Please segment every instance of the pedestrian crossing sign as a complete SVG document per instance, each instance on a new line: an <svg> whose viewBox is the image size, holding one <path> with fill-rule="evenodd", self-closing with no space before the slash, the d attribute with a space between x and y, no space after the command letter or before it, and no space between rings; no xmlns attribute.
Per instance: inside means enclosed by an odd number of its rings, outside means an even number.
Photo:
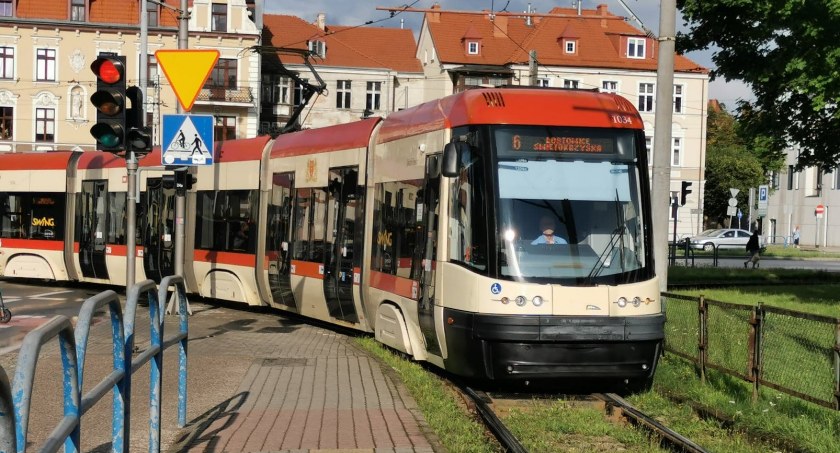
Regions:
<svg viewBox="0 0 840 453"><path fill-rule="evenodd" d="M163 116L161 164L168 166L186 166L213 165L213 146L214 142L213 131L213 115L196 115L168 114Z"/></svg>

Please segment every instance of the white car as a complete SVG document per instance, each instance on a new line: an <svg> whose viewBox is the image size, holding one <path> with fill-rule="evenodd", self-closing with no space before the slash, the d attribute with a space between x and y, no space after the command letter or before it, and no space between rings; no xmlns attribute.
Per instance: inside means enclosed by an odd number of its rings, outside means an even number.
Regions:
<svg viewBox="0 0 840 453"><path fill-rule="evenodd" d="M695 249L709 251L713 251L715 247L722 249L738 249L745 250L746 245L752 235L749 231L741 229L731 229L726 228L722 229L713 229L705 231L696 236L689 238L690 246ZM759 246L763 247L761 239L759 236Z"/></svg>

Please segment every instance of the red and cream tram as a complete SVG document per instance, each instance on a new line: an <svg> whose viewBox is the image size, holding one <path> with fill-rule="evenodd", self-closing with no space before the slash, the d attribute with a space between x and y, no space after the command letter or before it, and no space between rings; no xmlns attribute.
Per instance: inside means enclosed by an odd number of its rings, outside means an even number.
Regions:
<svg viewBox="0 0 840 453"><path fill-rule="evenodd" d="M491 380L534 380L559 377L619 379L635 389L649 385L662 348L664 318L653 262L650 199L643 124L633 104L618 96L584 91L526 88L474 89L378 118L284 135L218 143L213 166L192 168L196 181L187 194L185 277L189 291L202 296L276 308L370 332L382 343L460 375ZM125 284L125 232L126 174L123 162L107 153L0 154L0 276ZM137 232L137 279L159 279L174 272L174 188L167 186L159 150L140 160Z"/></svg>

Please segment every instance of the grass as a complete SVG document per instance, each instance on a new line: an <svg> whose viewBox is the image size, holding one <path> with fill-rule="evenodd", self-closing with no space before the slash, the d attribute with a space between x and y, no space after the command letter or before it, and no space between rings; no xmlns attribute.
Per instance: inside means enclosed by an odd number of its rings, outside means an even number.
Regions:
<svg viewBox="0 0 840 453"><path fill-rule="evenodd" d="M768 245L762 253L763 257L773 257L791 259L807 259L811 258L822 259L840 259L840 253L834 252L812 247L794 248L796 247L786 247L779 245ZM718 256L730 257L735 256L741 257L747 255L744 247L736 248L723 248L718 250ZM711 257L714 252L707 252L703 250L691 250L695 256ZM677 248L677 257L683 257L685 253L683 249Z"/></svg>

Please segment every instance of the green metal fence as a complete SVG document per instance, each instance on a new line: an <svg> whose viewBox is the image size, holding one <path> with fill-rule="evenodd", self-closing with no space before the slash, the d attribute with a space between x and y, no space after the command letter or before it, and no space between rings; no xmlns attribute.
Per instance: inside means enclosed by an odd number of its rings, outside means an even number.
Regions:
<svg viewBox="0 0 840 453"><path fill-rule="evenodd" d="M667 316L665 341L666 351L692 361L697 367L704 382L707 369L712 368L742 379L753 384L753 396L757 397L760 386L765 386L835 410L840 410L840 319L772 307L740 305L698 297L685 296L662 292Z"/></svg>

